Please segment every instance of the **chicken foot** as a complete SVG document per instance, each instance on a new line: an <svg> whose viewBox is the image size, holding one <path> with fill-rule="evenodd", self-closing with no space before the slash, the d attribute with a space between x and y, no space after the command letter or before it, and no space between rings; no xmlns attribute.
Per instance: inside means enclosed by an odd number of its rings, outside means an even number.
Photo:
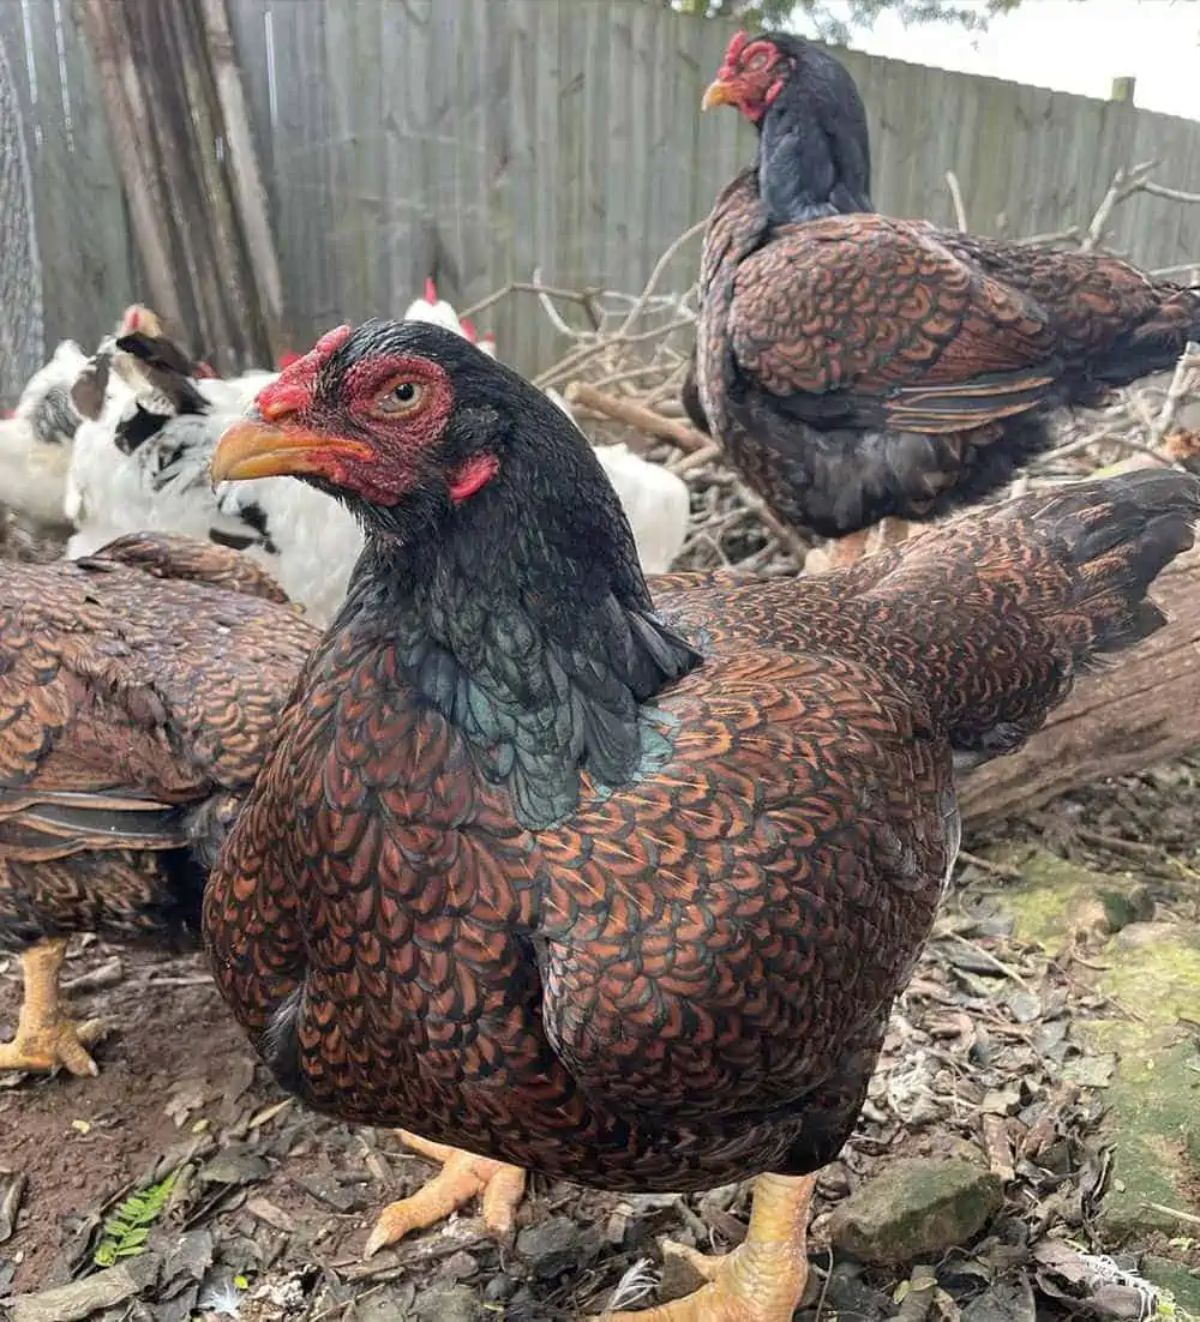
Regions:
<svg viewBox="0 0 1200 1322"><path fill-rule="evenodd" d="M364 1258L369 1258L380 1249L401 1239L412 1231L426 1228L443 1219L481 1193L484 1225L496 1235L507 1235L512 1229L515 1211L525 1193L526 1173L523 1169L424 1139L407 1131L399 1130L402 1140L418 1154L442 1165L442 1170L411 1197L391 1203L382 1211L364 1248Z"/></svg>
<svg viewBox="0 0 1200 1322"><path fill-rule="evenodd" d="M45 939L22 955L24 994L14 1039L0 1044L0 1069L51 1072L61 1066L76 1076L95 1076L100 1071L85 1047L102 1036L103 1026L99 1019L77 1024L62 1011L59 979L66 952L67 938Z"/></svg>
<svg viewBox="0 0 1200 1322"><path fill-rule="evenodd" d="M790 1177L764 1173L755 1183L749 1228L745 1241L731 1253L712 1258L670 1240L663 1243L664 1253L685 1258L708 1283L690 1295L647 1310L604 1314L602 1322L789 1322L804 1293L808 1275L806 1247L808 1215L817 1176Z"/></svg>

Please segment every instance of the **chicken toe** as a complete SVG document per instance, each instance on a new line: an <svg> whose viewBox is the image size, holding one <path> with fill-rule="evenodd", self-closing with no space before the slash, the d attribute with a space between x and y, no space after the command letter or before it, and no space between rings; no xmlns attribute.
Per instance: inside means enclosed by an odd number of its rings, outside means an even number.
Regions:
<svg viewBox="0 0 1200 1322"><path fill-rule="evenodd" d="M525 1190L526 1172L521 1168L479 1156L445 1145L434 1143L406 1131L398 1131L406 1145L421 1155L442 1165L442 1170L413 1195L388 1205L379 1216L364 1249L364 1258L369 1258L383 1247L398 1241L414 1230L426 1228L445 1218L478 1195L482 1195L482 1213L486 1228L499 1236L511 1232L515 1212Z"/></svg>
<svg viewBox="0 0 1200 1322"><path fill-rule="evenodd" d="M685 1257L708 1283L690 1295L647 1310L604 1314L602 1322L789 1322L801 1300L808 1277L806 1242L808 1213L816 1176L792 1177L764 1174L756 1182L747 1240L731 1253L712 1259L679 1245L664 1244L664 1251Z"/></svg>
<svg viewBox="0 0 1200 1322"><path fill-rule="evenodd" d="M0 1069L50 1073L62 1066L77 1076L96 1076L99 1070L86 1048L103 1034L103 1024L98 1019L77 1024L64 1014L60 1002L59 978L67 943L65 938L53 938L40 943L23 954L24 995L14 1039L0 1044Z"/></svg>

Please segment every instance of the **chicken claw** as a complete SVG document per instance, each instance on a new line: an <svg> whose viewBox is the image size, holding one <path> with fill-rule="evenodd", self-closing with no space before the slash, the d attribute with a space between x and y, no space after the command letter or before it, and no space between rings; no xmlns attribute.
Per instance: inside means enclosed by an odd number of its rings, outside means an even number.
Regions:
<svg viewBox="0 0 1200 1322"><path fill-rule="evenodd" d="M67 942L63 937L43 941L23 954L24 995L14 1039L0 1044L0 1069L50 1073L62 1066L76 1076L95 1076L100 1072L85 1047L103 1035L104 1027L99 1019L77 1024L64 1014L60 1005L59 975L65 956Z"/></svg>
<svg viewBox="0 0 1200 1322"><path fill-rule="evenodd" d="M690 1295L644 1311L602 1314L602 1322L789 1322L802 1298L808 1276L806 1241L808 1213L816 1176L790 1177L764 1173L756 1182L749 1229L745 1242L730 1254L712 1257L666 1240L663 1253L685 1258L707 1283Z"/></svg>
<svg viewBox="0 0 1200 1322"><path fill-rule="evenodd" d="M442 1165L442 1170L412 1196L390 1204L381 1213L364 1248L364 1258L369 1258L380 1249L401 1239L412 1231L425 1228L445 1218L476 1196L482 1193L482 1212L485 1226L496 1235L505 1235L512 1230L515 1211L523 1196L527 1175L523 1169L430 1141L401 1129L400 1135L405 1144L421 1155Z"/></svg>

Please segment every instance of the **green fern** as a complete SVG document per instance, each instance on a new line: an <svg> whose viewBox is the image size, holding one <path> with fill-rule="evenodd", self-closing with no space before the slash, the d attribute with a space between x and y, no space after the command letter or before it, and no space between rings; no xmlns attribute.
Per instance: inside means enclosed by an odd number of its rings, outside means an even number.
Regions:
<svg viewBox="0 0 1200 1322"><path fill-rule="evenodd" d="M134 1256L143 1252L151 1229L164 1211L174 1187L178 1174L177 1169L158 1183L136 1192L122 1202L104 1221L100 1242L92 1255L94 1264L103 1268L112 1267L120 1258Z"/></svg>

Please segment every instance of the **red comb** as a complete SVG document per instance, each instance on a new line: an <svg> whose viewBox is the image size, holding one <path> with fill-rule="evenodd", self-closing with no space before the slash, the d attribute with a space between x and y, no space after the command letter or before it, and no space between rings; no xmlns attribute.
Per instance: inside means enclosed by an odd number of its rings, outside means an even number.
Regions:
<svg viewBox="0 0 1200 1322"><path fill-rule="evenodd" d="M462 318L460 321L460 327L463 334L466 339L473 344L478 343L478 334L475 326L472 320L468 318Z"/></svg>
<svg viewBox="0 0 1200 1322"><path fill-rule="evenodd" d="M295 351L288 350L280 354L277 360L277 366L278 370L282 371L300 359L301 355Z"/></svg>
<svg viewBox="0 0 1200 1322"><path fill-rule="evenodd" d="M731 39L727 49L724 61L719 72L723 75L736 69L738 60L750 39L746 31L740 29Z"/></svg>
<svg viewBox="0 0 1200 1322"><path fill-rule="evenodd" d="M121 331L123 335L137 333L140 327L143 310L138 304L128 306L123 313Z"/></svg>
<svg viewBox="0 0 1200 1322"><path fill-rule="evenodd" d="M270 419L305 408L310 402L319 372L351 335L351 327L346 323L323 334L307 354L296 357L284 367L277 379L262 389L255 400L259 412Z"/></svg>
<svg viewBox="0 0 1200 1322"><path fill-rule="evenodd" d="M435 282L432 277L427 277L425 284L425 301L432 305L438 303L438 297Z"/></svg>

